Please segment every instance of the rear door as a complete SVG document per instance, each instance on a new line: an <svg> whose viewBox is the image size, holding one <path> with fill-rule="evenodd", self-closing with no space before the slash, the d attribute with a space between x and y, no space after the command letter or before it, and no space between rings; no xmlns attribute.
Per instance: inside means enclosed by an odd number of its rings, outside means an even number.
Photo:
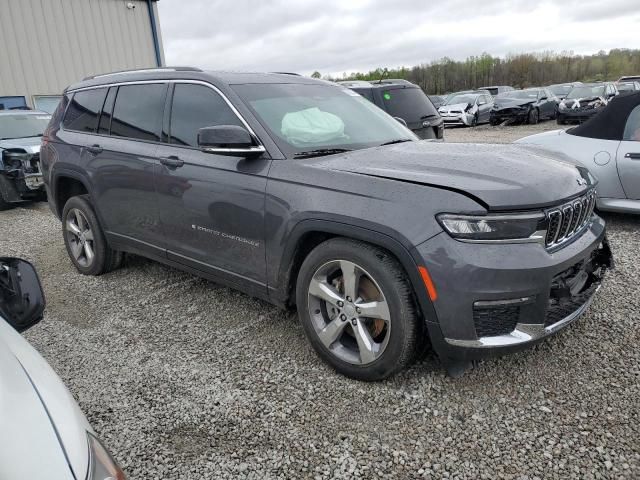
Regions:
<svg viewBox="0 0 640 480"><path fill-rule="evenodd" d="M170 111L166 119L169 129L169 143L159 147L158 156L163 163L157 171L156 182L161 224L165 233L168 258L175 261L220 277L247 290L259 289L265 292L264 208L267 175L271 160L267 158L245 158L203 152L197 146L197 133L200 128L219 125L246 126L218 90L207 84L179 82L174 84Z"/></svg>
<svg viewBox="0 0 640 480"><path fill-rule="evenodd" d="M156 193L154 183L154 170L159 164L155 154L159 146L167 83L146 83L142 84L127 84L110 88L102 112L97 133L87 145L83 154L87 171L92 178L93 188L92 195L100 213L104 228L110 239L153 253L164 255L161 245L163 237L159 222Z"/></svg>
<svg viewBox="0 0 640 480"><path fill-rule="evenodd" d="M640 106L636 106L632 111L627 120L623 137L617 152L617 159L618 173L627 198L636 200L640 200Z"/></svg>

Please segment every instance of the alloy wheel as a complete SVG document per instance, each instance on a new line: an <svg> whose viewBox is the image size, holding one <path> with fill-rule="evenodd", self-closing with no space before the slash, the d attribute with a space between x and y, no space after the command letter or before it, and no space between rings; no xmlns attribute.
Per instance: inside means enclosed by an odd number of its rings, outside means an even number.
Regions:
<svg viewBox="0 0 640 480"><path fill-rule="evenodd" d="M346 362L358 365L365 365L374 362L384 353L389 340L391 325L390 309L382 290L373 277L364 269L355 263L345 260L333 260L319 267L314 274L308 287L308 308L313 327L320 341L333 355Z"/></svg>
<svg viewBox="0 0 640 480"><path fill-rule="evenodd" d="M65 225L65 229L67 233L67 237L71 252L77 263L83 267L88 267L93 263L95 256L95 252L94 235L90 225L84 213L80 210L74 208L68 213Z"/></svg>

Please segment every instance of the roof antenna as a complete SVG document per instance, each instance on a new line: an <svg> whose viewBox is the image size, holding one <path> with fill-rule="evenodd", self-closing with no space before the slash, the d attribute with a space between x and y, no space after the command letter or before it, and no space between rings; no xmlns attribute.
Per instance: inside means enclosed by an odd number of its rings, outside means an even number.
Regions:
<svg viewBox="0 0 640 480"><path fill-rule="evenodd" d="M377 83L380 84L382 84L383 79L387 76L388 76L388 68L385 67L382 72L380 78Z"/></svg>

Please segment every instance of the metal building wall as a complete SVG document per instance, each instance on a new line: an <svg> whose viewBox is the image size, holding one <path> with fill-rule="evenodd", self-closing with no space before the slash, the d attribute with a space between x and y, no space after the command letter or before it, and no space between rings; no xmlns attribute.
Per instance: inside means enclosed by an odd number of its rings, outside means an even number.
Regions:
<svg viewBox="0 0 640 480"><path fill-rule="evenodd" d="M68 85L89 75L119 70L157 66L156 53L149 11L149 3L144 0L0 0L0 96L20 95L25 96L28 104L33 106L32 99L33 95L58 95ZM155 15L161 63L164 64L156 3L152 2ZM128 4L136 7L128 9Z"/></svg>

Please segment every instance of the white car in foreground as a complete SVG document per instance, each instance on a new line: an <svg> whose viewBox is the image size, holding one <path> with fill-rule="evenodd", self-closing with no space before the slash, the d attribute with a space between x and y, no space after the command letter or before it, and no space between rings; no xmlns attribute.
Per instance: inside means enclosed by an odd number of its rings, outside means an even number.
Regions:
<svg viewBox="0 0 640 480"><path fill-rule="evenodd" d="M17 331L23 331L41 320L44 307L44 298L38 277L32 265L25 261L13 258L0 258L0 480L34 480L38 479L75 480L123 480L125 475L96 437L91 427L70 393L50 366Z"/></svg>
<svg viewBox="0 0 640 480"><path fill-rule="evenodd" d="M597 206L600 210L633 213L640 213L640 92L616 96L600 113L584 124L569 130L555 130L525 137L514 142L538 145L547 149L564 153L586 167L599 181L597 188Z"/></svg>

